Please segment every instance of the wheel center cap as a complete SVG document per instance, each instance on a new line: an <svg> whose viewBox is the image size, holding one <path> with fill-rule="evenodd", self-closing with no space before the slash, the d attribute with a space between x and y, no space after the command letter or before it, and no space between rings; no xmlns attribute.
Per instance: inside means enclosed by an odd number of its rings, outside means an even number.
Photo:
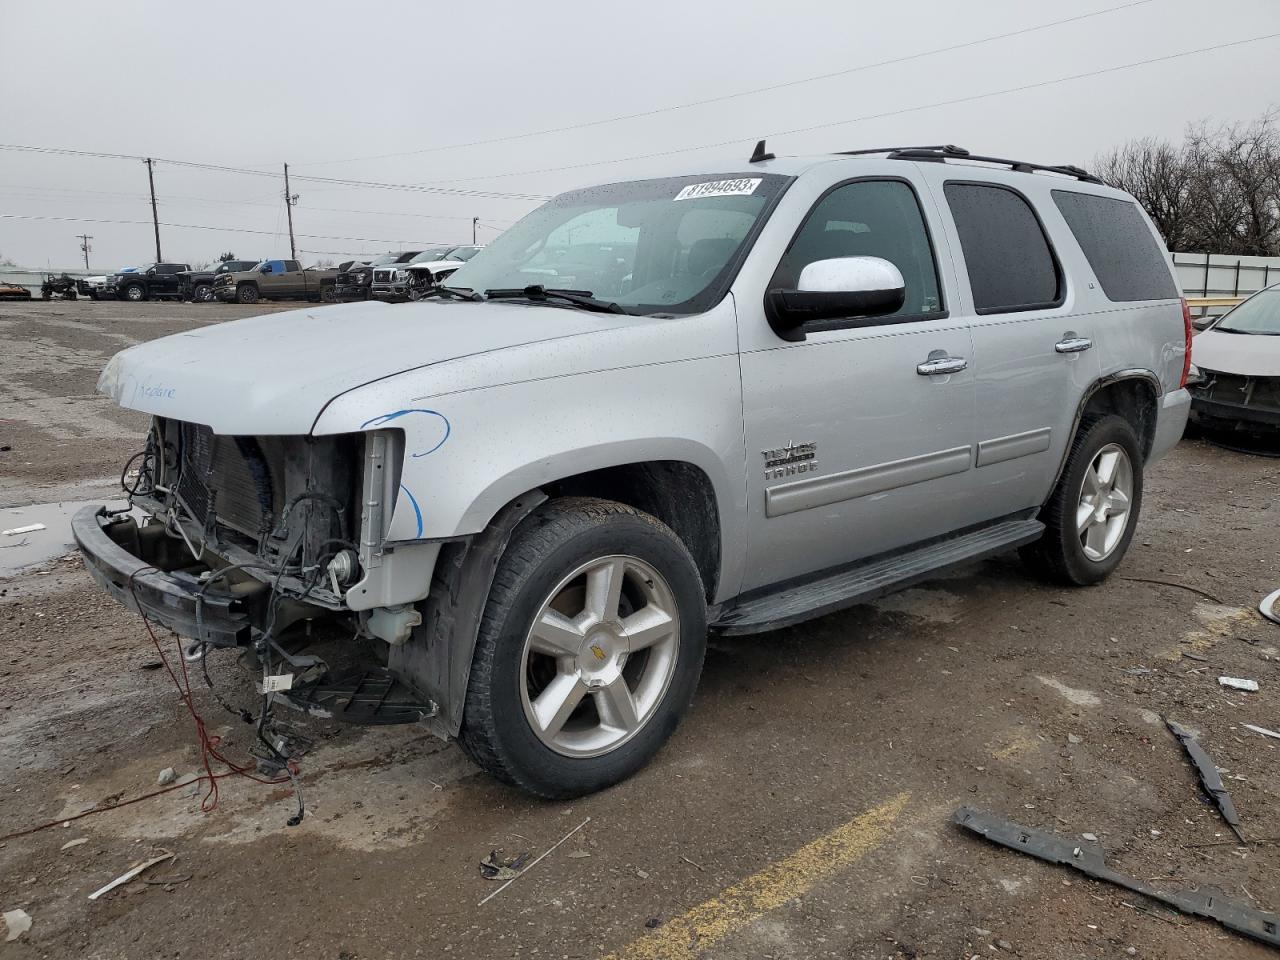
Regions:
<svg viewBox="0 0 1280 960"><path fill-rule="evenodd" d="M577 667L580 675L589 686L603 685L613 679L620 669L620 660L626 651L625 640L606 628L590 633L585 640L577 656Z"/></svg>

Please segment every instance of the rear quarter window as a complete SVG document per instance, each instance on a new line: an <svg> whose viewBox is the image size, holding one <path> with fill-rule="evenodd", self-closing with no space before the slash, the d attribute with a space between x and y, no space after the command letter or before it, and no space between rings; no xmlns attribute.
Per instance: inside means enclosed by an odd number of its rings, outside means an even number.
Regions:
<svg viewBox="0 0 1280 960"><path fill-rule="evenodd" d="M1062 302L1061 276L1057 261L1039 220L1027 200L1015 190L999 185L951 181L944 185L944 193L958 233L976 310L980 314L1029 310L1056 306Z"/></svg>
<svg viewBox="0 0 1280 960"><path fill-rule="evenodd" d="M1116 302L1175 299L1181 295L1172 278L1165 253L1135 202L1065 190L1053 190L1053 199L1085 255L1107 298Z"/></svg>

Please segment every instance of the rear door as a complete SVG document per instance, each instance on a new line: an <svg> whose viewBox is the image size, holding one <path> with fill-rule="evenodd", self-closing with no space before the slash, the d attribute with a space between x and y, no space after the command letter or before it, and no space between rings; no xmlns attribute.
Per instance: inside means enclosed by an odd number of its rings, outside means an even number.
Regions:
<svg viewBox="0 0 1280 960"><path fill-rule="evenodd" d="M750 535L744 591L776 583L950 532L969 524L975 378L968 367L971 345L966 320L951 313L951 277L938 268L936 212L906 178L887 176L848 180L830 187L811 204L773 271L767 288L794 288L802 267L816 260L855 256L877 256L895 263L907 281L905 306L893 316L825 321L801 342L784 342L769 326L760 299L738 299ZM951 372L931 374L926 363L947 360Z"/></svg>
<svg viewBox="0 0 1280 960"><path fill-rule="evenodd" d="M1027 174L982 171L992 179L972 179L952 164L922 165L922 173L930 182L958 256L961 294L957 309L972 329L976 396L975 507L985 520L1040 506L1049 494L1070 437L1081 396L1099 377L1098 352L1093 349L1097 319L1086 307L1090 298L1071 279L1083 276L1078 250L1053 245L1043 219L1058 216L1048 196L1051 178Z"/></svg>

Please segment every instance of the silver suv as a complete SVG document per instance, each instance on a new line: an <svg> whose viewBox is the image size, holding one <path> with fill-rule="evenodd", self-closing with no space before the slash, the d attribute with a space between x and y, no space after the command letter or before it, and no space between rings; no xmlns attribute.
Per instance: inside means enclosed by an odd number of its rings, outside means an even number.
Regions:
<svg viewBox="0 0 1280 960"><path fill-rule="evenodd" d="M805 158L774 158L759 145L753 157L658 179L606 184L563 194L529 214L418 303L331 306L215 325L129 348L110 361L98 386L121 405L155 417L129 493L148 521L90 506L73 523L90 571L121 601L189 639L192 658L222 646L253 646L263 665L264 723L278 703L366 723L411 720L458 742L483 769L534 794L564 798L600 789L637 771L672 733L696 691L708 632L735 636L792 625L1015 547L1043 575L1068 585L1100 582L1122 561L1140 515L1144 469L1176 444L1187 418L1190 323L1161 241L1135 201L1078 170L978 157L948 146ZM334 648L312 646L328 620L352 652L352 631L382 647L379 663L340 677Z"/></svg>

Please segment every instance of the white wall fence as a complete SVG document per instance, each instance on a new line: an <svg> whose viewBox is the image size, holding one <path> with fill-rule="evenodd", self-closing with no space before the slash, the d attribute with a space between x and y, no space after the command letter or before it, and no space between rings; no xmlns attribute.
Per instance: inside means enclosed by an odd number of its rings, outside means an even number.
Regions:
<svg viewBox="0 0 1280 960"><path fill-rule="evenodd" d="M1189 297L1223 297L1246 296L1275 283L1280 283L1280 257L1262 257L1203 254L1176 253L1172 255L1179 282L1185 295Z"/></svg>

